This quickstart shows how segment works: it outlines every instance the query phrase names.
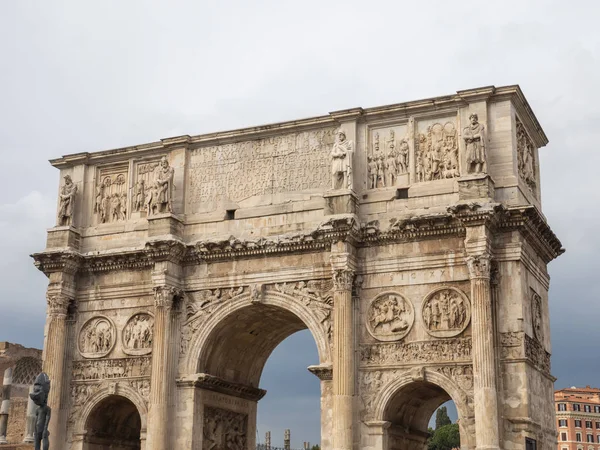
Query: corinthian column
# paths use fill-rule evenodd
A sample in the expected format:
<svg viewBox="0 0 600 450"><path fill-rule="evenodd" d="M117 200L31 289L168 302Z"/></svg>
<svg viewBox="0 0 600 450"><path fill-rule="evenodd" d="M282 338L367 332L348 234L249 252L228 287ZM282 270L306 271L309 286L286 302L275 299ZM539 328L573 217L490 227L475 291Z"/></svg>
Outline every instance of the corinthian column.
<svg viewBox="0 0 600 450"><path fill-rule="evenodd" d="M170 448L169 439L171 432L169 428L169 411L170 397L173 393L171 385L175 383L174 370L174 359L172 353L171 339L172 333L172 313L175 299L181 296L181 290L171 286L156 286L154 290L154 332L152 358L151 385L148 418L148 431L146 445L146 450L162 450Z"/></svg>
<svg viewBox="0 0 600 450"><path fill-rule="evenodd" d="M474 387L476 442L477 449L499 449L499 431L496 374L496 358L494 342L494 333L490 287L490 256L486 253L467 257L467 262L471 283L472 319L472 344Z"/></svg>
<svg viewBox="0 0 600 450"><path fill-rule="evenodd" d="M62 448L66 439L66 420L65 409L68 405L61 401L63 397L63 390L67 388L63 380L68 379L65 368L67 348L67 312L71 299L62 293L54 294L49 292L47 296L48 311L46 324L47 330L44 346L43 370L48 376L51 382L51 387L48 398L48 404L52 410L51 419L48 429L51 441L56 448Z"/></svg>
<svg viewBox="0 0 600 450"><path fill-rule="evenodd" d="M353 443L353 402L355 379L354 346L354 330L352 296L352 287L354 272L348 269L336 269L333 277L334 287L333 310L334 323L333 334L333 450L351 450Z"/></svg>

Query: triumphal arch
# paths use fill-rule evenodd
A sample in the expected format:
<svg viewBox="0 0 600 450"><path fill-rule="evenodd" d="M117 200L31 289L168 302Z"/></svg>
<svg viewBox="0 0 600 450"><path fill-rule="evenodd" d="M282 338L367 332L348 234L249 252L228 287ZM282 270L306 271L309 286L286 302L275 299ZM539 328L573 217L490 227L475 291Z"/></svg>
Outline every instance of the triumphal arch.
<svg viewBox="0 0 600 450"><path fill-rule="evenodd" d="M542 449L554 449L553 378L551 374L547 264L564 251L542 215L538 151L548 140L518 86L464 90L448 96L371 108L336 111L319 117L196 136L181 136L114 150L69 155L50 161L61 173L56 227L49 230L46 249L32 257L48 279L44 366L52 381L49 403L53 410L50 434L55 449L254 450L257 404L266 392L260 386L261 371L272 350L290 334L306 328L313 334L320 358L309 368L321 381L321 445L324 450L425 449L428 420L438 406L452 398L458 409L462 449L523 449L527 440Z"/></svg>

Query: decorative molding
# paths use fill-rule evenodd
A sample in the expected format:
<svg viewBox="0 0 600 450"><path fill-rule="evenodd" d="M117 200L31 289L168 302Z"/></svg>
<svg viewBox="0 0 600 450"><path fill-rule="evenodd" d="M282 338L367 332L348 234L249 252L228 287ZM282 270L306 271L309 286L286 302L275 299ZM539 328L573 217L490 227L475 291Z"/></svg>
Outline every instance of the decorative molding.
<svg viewBox="0 0 600 450"><path fill-rule="evenodd" d="M253 401L258 401L265 395L267 391L262 389L239 383L228 381L216 376L204 373L200 373L180 378L177 381L178 386L191 386L217 392L224 394L242 398Z"/></svg>
<svg viewBox="0 0 600 450"><path fill-rule="evenodd" d="M63 294L55 294L47 293L47 297L48 313L51 316L66 316L69 308L69 305L73 299Z"/></svg>

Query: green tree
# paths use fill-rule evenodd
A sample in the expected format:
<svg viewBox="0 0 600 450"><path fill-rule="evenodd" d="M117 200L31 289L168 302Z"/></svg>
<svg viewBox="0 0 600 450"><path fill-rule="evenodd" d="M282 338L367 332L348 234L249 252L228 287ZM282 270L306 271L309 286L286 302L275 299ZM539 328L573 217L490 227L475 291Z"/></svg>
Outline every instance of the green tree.
<svg viewBox="0 0 600 450"><path fill-rule="evenodd" d="M428 441L428 450L451 450L455 448L460 448L460 436L458 424L447 424L436 429Z"/></svg>
<svg viewBox="0 0 600 450"><path fill-rule="evenodd" d="M311 450L320 450L320 446L318 445L313 445L311 448Z"/></svg>
<svg viewBox="0 0 600 450"><path fill-rule="evenodd" d="M442 427L448 425L452 423L449 417L447 411L447 407L443 406L436 411L435 430L437 430Z"/></svg>

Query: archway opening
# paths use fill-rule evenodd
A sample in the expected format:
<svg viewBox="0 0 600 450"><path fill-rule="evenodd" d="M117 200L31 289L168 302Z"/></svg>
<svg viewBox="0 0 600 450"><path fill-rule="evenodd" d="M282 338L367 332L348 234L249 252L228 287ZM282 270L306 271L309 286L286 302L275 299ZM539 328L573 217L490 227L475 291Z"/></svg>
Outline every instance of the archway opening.
<svg viewBox="0 0 600 450"><path fill-rule="evenodd" d="M438 408L447 402L452 400L449 394L442 388L435 384L425 381L415 381L399 389L390 400L385 410L384 419L391 424L388 430L388 450L426 450L428 446L428 439L430 435L429 425ZM435 429L435 416L432 425Z"/></svg>
<svg viewBox="0 0 600 450"><path fill-rule="evenodd" d="M116 450L137 450L141 448L140 438L141 432L141 419L138 411L136 407L131 401L124 397L116 395L112 395L104 399L92 409L87 419L85 429L85 450L103 450L107 449Z"/></svg>

